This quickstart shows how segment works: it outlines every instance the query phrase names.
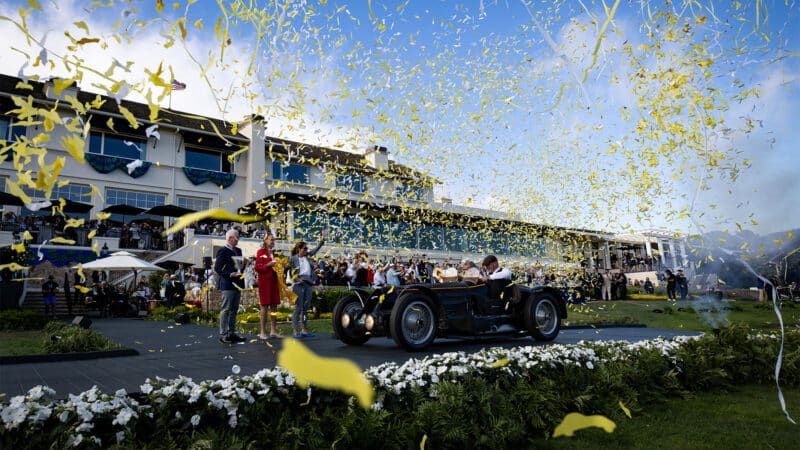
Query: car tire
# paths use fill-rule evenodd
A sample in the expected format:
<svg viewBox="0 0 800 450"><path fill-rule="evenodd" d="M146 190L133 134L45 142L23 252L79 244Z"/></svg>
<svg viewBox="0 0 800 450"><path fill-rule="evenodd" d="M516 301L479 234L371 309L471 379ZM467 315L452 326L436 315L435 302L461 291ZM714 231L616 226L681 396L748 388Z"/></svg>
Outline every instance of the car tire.
<svg viewBox="0 0 800 450"><path fill-rule="evenodd" d="M423 295L417 294L399 297L392 310L390 324L390 333L397 344L409 351L417 351L425 349L433 342L436 336L437 319L436 312L430 299Z"/></svg>
<svg viewBox="0 0 800 450"><path fill-rule="evenodd" d="M365 343L369 340L370 336L361 331L356 330L353 328L345 328L341 321L343 314L349 314L353 321L362 310L362 304L358 295L348 295L340 300L335 306L332 314L333 326L334 331L337 338L344 343L350 345L361 345Z"/></svg>
<svg viewBox="0 0 800 450"><path fill-rule="evenodd" d="M556 338L559 333L561 324L561 318L559 314L557 300L550 294L531 295L526 301L524 315L525 325L532 337L538 341L551 341Z"/></svg>

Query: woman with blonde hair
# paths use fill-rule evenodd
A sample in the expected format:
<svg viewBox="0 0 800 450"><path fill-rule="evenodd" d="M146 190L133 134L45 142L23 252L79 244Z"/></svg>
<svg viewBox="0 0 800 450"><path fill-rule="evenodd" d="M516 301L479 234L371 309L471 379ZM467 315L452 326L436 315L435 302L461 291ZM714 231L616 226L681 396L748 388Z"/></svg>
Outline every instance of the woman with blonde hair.
<svg viewBox="0 0 800 450"><path fill-rule="evenodd" d="M258 292L260 307L260 333L259 338L263 339L267 339L266 328L266 316L269 309L270 321L270 338L280 338L277 327L277 318L276 320L277 307L280 302L279 290L277 274L273 268L276 262L273 252L274 243L274 238L272 234L268 232L264 237L261 247L256 254L254 268L258 275Z"/></svg>

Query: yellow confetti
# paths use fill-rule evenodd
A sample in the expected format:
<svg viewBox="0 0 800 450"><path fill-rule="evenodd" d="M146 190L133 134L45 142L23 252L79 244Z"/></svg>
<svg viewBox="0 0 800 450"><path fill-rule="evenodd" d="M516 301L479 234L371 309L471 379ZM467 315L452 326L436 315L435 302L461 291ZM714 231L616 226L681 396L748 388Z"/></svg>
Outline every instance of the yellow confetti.
<svg viewBox="0 0 800 450"><path fill-rule="evenodd" d="M574 435L574 432L585 428L596 427L601 428L608 433L612 433L616 429L616 424L605 416L599 415L595 415L587 416L580 413L569 413L564 418L560 424L554 429L553 438L564 436L570 437Z"/></svg>
<svg viewBox="0 0 800 450"><path fill-rule="evenodd" d="M632 418L630 410L623 404L621 400L619 401L619 405L623 412L625 413L628 418Z"/></svg>
<svg viewBox="0 0 800 450"><path fill-rule="evenodd" d="M240 222L253 222L261 220L262 218L255 216L233 214L222 208L214 208L208 210L192 213L182 216L169 228L163 233L166 235L178 231L189 225L202 220L209 219L215 219L223 221Z"/></svg>
<svg viewBox="0 0 800 450"><path fill-rule="evenodd" d="M85 161L84 153L85 143L84 139L77 135L71 134L70 135L63 137L61 141L61 144L74 159L80 163L84 163Z"/></svg>
<svg viewBox="0 0 800 450"><path fill-rule="evenodd" d="M489 366L491 368L498 368L502 367L507 366L510 362L508 358L503 358L497 361L496 361Z"/></svg>
<svg viewBox="0 0 800 450"><path fill-rule="evenodd" d="M26 270L30 268L26 266L21 266L20 264L12 262L7 264L0 265L0 271L3 270L7 269L13 272L16 272L22 270Z"/></svg>
<svg viewBox="0 0 800 450"><path fill-rule="evenodd" d="M75 240L63 238L61 237L55 237L50 240L50 243L55 244L73 245L77 242Z"/></svg>
<svg viewBox="0 0 800 450"><path fill-rule="evenodd" d="M282 349L278 355L278 364L294 375L298 386L305 387L313 385L326 389L338 390L356 396L362 408L367 409L371 406L374 396L374 390L357 365L348 359L340 358L327 358L319 357L298 341L294 339L285 339Z"/></svg>

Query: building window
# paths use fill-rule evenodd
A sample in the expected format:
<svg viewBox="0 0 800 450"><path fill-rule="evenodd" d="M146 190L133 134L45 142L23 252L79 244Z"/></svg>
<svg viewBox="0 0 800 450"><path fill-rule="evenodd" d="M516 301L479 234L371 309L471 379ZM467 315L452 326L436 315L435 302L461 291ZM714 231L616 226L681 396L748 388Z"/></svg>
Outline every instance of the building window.
<svg viewBox="0 0 800 450"><path fill-rule="evenodd" d="M197 211L204 211L210 209L211 200L209 199L198 198L181 196L177 196L177 206L183 207Z"/></svg>
<svg viewBox="0 0 800 450"><path fill-rule="evenodd" d="M395 196L399 198L418 201L423 199L425 195L425 188L421 186L409 184L404 182L397 186L395 192Z"/></svg>
<svg viewBox="0 0 800 450"><path fill-rule="evenodd" d="M337 188L352 192L362 193L366 192L366 180L363 175L349 174L337 175L336 184Z"/></svg>
<svg viewBox="0 0 800 450"><path fill-rule="evenodd" d="M145 152L147 143L144 139L116 135L104 132L91 132L89 142L89 152L102 155L125 158L134 160L138 159L145 160L146 156Z"/></svg>
<svg viewBox="0 0 800 450"><path fill-rule="evenodd" d="M185 151L185 167L228 173L232 172L231 164L227 157L222 153L217 151L200 149L187 147Z"/></svg>
<svg viewBox="0 0 800 450"><path fill-rule="evenodd" d="M50 198L46 198L44 190L34 189L27 186L22 186L22 190L30 197L34 199L48 200L62 198L78 202L91 203L91 187L87 185L73 184L69 184L62 186L54 186Z"/></svg>
<svg viewBox="0 0 800 450"><path fill-rule="evenodd" d="M161 194L144 192L130 191L107 188L106 191L106 201L107 205L126 204L146 209L156 206L164 205L166 202L166 194Z"/></svg>
<svg viewBox="0 0 800 450"><path fill-rule="evenodd" d="M6 143L16 141L18 137L26 135L26 126L15 125L13 120L9 118L0 118L0 142Z"/></svg>
<svg viewBox="0 0 800 450"><path fill-rule="evenodd" d="M273 161L273 179L302 184L310 184L309 167L295 164L285 164L280 161Z"/></svg>

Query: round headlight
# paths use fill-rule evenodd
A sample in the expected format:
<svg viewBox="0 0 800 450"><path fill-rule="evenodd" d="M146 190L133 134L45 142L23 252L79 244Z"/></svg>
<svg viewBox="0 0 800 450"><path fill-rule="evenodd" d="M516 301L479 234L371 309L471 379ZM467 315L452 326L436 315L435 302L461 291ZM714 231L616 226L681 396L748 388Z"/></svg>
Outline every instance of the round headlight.
<svg viewBox="0 0 800 450"><path fill-rule="evenodd" d="M346 313L341 316L341 323L344 328L348 328L350 326L351 320L351 316L348 314Z"/></svg>
<svg viewBox="0 0 800 450"><path fill-rule="evenodd" d="M370 314L366 316L365 321L365 326L367 330L372 330L376 324L376 320L374 316Z"/></svg>

